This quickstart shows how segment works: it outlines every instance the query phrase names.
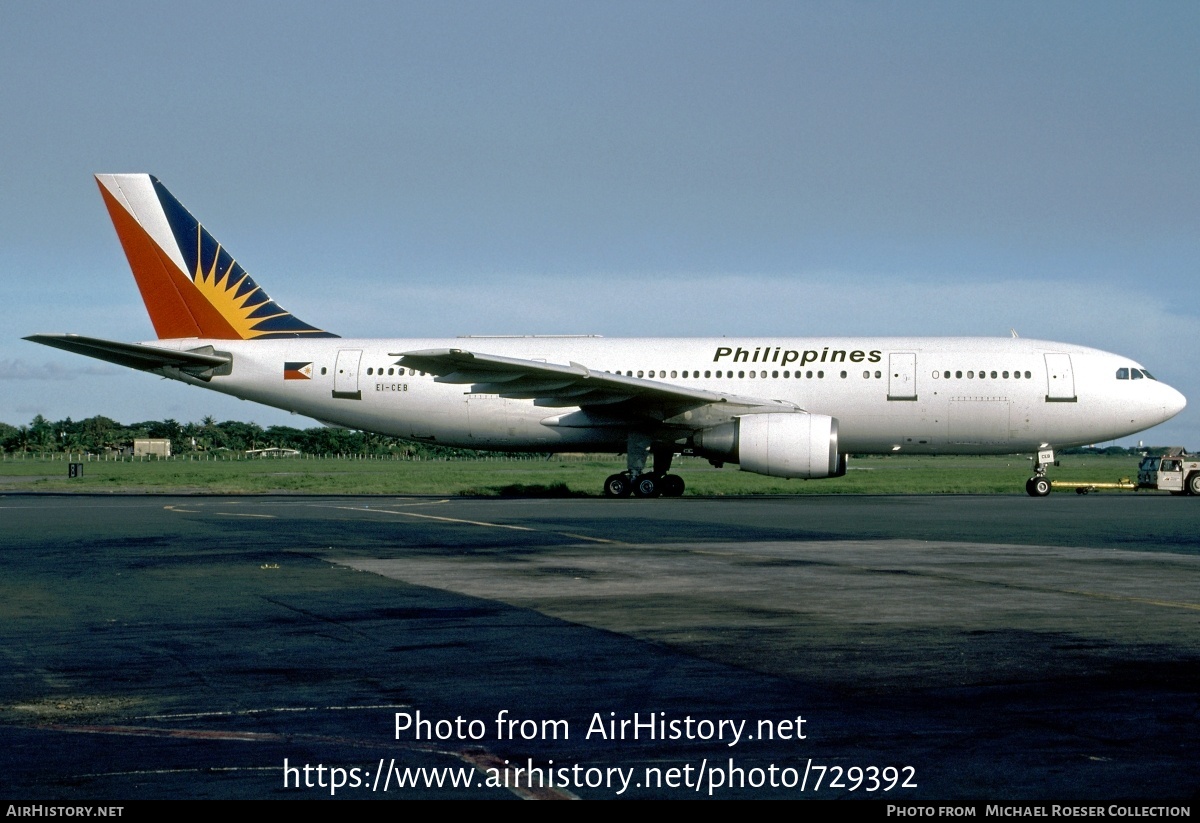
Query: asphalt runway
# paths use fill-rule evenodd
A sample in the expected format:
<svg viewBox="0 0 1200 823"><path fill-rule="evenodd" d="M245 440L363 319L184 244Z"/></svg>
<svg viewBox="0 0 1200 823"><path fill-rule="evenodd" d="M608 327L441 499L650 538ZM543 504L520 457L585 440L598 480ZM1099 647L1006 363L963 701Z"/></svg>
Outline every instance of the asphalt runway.
<svg viewBox="0 0 1200 823"><path fill-rule="evenodd" d="M903 801L1196 801L1200 790L1200 501L1159 495L874 497L631 500L8 495L0 506L0 797L27 801L162 798L742 797L869 798Z"/></svg>

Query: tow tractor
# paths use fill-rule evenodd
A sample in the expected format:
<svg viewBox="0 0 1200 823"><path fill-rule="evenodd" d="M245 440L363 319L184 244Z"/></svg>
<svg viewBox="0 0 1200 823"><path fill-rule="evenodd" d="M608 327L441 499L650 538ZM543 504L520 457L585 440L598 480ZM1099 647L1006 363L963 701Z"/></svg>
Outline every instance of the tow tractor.
<svg viewBox="0 0 1200 823"><path fill-rule="evenodd" d="M1074 489L1077 494L1083 495L1103 489L1118 490L1163 490L1175 495L1200 495L1200 456L1187 454L1183 448L1173 447L1164 455L1143 457L1139 465L1136 483L1127 476L1113 482L1054 481L1050 484L1056 489Z"/></svg>
<svg viewBox="0 0 1200 823"><path fill-rule="evenodd" d="M1168 491L1176 495L1200 495L1200 460L1197 455L1187 455L1182 448L1171 448L1165 455L1144 457L1139 465L1137 483L1137 489L1154 489Z"/></svg>

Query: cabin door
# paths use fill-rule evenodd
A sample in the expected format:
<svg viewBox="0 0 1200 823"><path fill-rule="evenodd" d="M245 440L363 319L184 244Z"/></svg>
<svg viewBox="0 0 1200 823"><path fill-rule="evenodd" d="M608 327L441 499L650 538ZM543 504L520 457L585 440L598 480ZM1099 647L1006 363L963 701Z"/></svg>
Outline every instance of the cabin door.
<svg viewBox="0 0 1200 823"><path fill-rule="evenodd" d="M359 386L359 368L362 350L356 349L354 350L339 350L336 359L332 397L338 399L346 399L361 400L361 394Z"/></svg>
<svg viewBox="0 0 1200 823"><path fill-rule="evenodd" d="M1072 366L1070 355L1065 353L1046 353L1045 356L1047 376L1047 387L1046 402L1077 402Z"/></svg>
<svg viewBox="0 0 1200 823"><path fill-rule="evenodd" d="M916 376L916 353L891 353L889 357L889 375L887 400L892 401L917 401Z"/></svg>

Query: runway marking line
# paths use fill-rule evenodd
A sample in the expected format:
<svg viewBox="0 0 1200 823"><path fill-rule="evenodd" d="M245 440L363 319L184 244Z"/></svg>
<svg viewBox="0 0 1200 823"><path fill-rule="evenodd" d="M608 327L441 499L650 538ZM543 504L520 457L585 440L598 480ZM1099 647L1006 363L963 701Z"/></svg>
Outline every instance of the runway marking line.
<svg viewBox="0 0 1200 823"><path fill-rule="evenodd" d="M141 726L42 724L36 727L61 732L211 741L242 742L292 742L298 739L320 742L352 743L362 747L362 741L336 737L297 735L282 733L243 732L224 730L170 729ZM471 748L454 750L416 743L389 743L388 746L451 756L485 774L492 770L509 774L514 770L509 761L483 749ZM503 788L520 798L531 800L578 800L577 796L565 790L521 785L515 780L505 782ZM121 772L85 776L92 777L126 774L181 773L194 769ZM275 770L279 767L251 767L257 770ZM242 769L247 767L225 767L230 771ZM395 768L394 758L389 766L389 771ZM379 747L368 743L367 748ZM207 767L204 771L219 770Z"/></svg>
<svg viewBox="0 0 1200 823"><path fill-rule="evenodd" d="M624 546L629 545L621 541L594 537L572 533L562 532L551 532L558 534L577 539L593 542Z"/></svg>
<svg viewBox="0 0 1200 823"><path fill-rule="evenodd" d="M500 524L441 516L432 515L378 508L357 507L349 506L334 506L330 508L351 511L381 513L447 522L459 523L487 527L521 531L534 532L539 530L528 527L505 524Z"/></svg>
<svg viewBox="0 0 1200 823"><path fill-rule="evenodd" d="M937 579L960 583L972 583L978 585L1052 594L1063 594L1119 602L1136 603L1161 607L1200 611L1200 604L1181 601L1166 600L1111 593L1001 581L983 580L971 577L943 573L925 572L908 569L891 569L875 568L848 563L848 567L868 572L899 573L927 579Z"/></svg>
<svg viewBox="0 0 1200 823"><path fill-rule="evenodd" d="M220 516L243 517L270 519L276 519L277 515L264 514L224 512L219 511L211 513ZM172 512L183 513L203 513L198 510L192 510L179 508L173 505L167 505L163 508Z"/></svg>
<svg viewBox="0 0 1200 823"><path fill-rule="evenodd" d="M139 716L135 719L145 720L182 719L188 718L247 716L260 714L279 713L298 713L324 711L354 711L411 708L410 704L381 704L377 705L347 706L280 707L256 709L216 711L185 713L148 715Z"/></svg>
<svg viewBox="0 0 1200 823"><path fill-rule="evenodd" d="M1055 591L1100 599L1129 602L1171 608L1178 608L1196 611L1200 611L1200 604L1175 601L1161 600L1131 596L1079 590L1063 589L1049 589Z"/></svg>
<svg viewBox="0 0 1200 823"><path fill-rule="evenodd" d="M199 740L218 740L242 742L261 742L287 740L287 735L275 733L173 729L162 729L150 727L111 725L80 725L44 724L39 727L59 731L90 734L109 734L125 736L146 737L175 738Z"/></svg>
<svg viewBox="0 0 1200 823"><path fill-rule="evenodd" d="M473 766L485 775L491 770L505 775L504 788L521 799L532 800L580 800L578 796L566 790L547 787L536 787L532 785L532 778L525 776L526 785L521 785L514 773L518 768L509 764L511 759L504 759L485 750L468 750L457 754L459 758ZM513 779L508 778L510 774L514 775Z"/></svg>
<svg viewBox="0 0 1200 823"><path fill-rule="evenodd" d="M333 508L351 511L363 511L397 515L424 519L494 528L538 533L555 534L586 541L617 545L627 545L619 541L570 533L552 531L508 524L502 524L418 513L377 508L334 506Z"/></svg>

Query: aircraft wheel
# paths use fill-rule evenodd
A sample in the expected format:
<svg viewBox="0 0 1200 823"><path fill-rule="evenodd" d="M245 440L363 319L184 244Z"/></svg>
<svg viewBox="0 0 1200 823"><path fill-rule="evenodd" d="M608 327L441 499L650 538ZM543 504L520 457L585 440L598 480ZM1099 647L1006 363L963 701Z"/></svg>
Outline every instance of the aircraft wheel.
<svg viewBox="0 0 1200 823"><path fill-rule="evenodd" d="M1196 472L1189 476L1187 483L1187 492L1192 495L1200 495L1200 472Z"/></svg>
<svg viewBox="0 0 1200 823"><path fill-rule="evenodd" d="M614 474L607 478L604 485L604 496L618 498L628 497L632 491L632 484L626 474Z"/></svg>
<svg viewBox="0 0 1200 823"><path fill-rule="evenodd" d="M661 480L662 495L666 497L678 497L684 494L685 484L682 478L676 475L664 475Z"/></svg>
<svg viewBox="0 0 1200 823"><path fill-rule="evenodd" d="M651 498L659 496L662 492L661 483L658 476L652 473L639 475L633 483L633 493L635 497L644 498Z"/></svg>
<svg viewBox="0 0 1200 823"><path fill-rule="evenodd" d="M1044 477L1033 477L1028 480L1026 484L1026 490L1029 495L1035 497L1044 497L1049 495L1052 489L1050 481Z"/></svg>

